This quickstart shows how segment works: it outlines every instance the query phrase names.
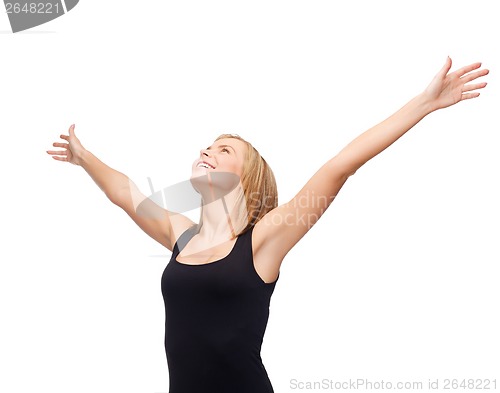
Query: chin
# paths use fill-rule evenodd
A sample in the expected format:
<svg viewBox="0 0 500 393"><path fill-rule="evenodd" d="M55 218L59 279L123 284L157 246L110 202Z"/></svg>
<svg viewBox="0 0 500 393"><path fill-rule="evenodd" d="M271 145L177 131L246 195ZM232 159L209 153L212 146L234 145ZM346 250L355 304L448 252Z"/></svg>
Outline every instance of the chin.
<svg viewBox="0 0 500 393"><path fill-rule="evenodd" d="M197 170L193 170L192 175L190 180L193 187L197 192L201 194L206 203L219 199L235 189L240 182L240 176L231 172L220 172L213 170L209 170L201 168L204 171Z"/></svg>

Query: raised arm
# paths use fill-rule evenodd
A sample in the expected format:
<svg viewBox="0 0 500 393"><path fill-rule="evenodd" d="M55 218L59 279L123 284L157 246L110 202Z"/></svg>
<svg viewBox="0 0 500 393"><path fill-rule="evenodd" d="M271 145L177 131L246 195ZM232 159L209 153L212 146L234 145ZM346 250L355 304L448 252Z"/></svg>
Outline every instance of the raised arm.
<svg viewBox="0 0 500 393"><path fill-rule="evenodd" d="M489 73L486 69L480 69L482 63L474 63L449 74L452 60L448 57L445 64L425 90L388 118L358 136L319 169L290 202L279 206L271 211L260 221L256 224L254 231L254 255L273 255L274 259L269 261L270 268L277 272L281 260L317 221L326 210L349 177L368 161L391 145L427 115L436 110L450 106L459 102L480 96L476 90L486 87L486 83L469 83Z"/></svg>
<svg viewBox="0 0 500 393"><path fill-rule="evenodd" d="M191 220L180 214L173 215L153 202L139 191L136 185L124 174L110 167L97 158L94 154L84 148L74 132L74 124L69 129L69 135L60 135L67 143L54 142L53 146L65 149L57 151L52 150L46 151L56 160L71 163L82 167L105 194L112 203L123 209L144 232L171 251L173 247L177 231L173 232L172 225L180 231L194 224Z"/></svg>
<svg viewBox="0 0 500 393"><path fill-rule="evenodd" d="M489 70L485 69L473 72L481 67L481 63L474 63L449 74L452 62L448 56L445 64L426 89L411 100L399 110L388 118L357 137L336 155L336 163L337 169L341 169L348 175L352 175L369 160L391 145L427 115L434 111L453 105L463 100L479 97L480 93L475 90L486 87L486 82L476 84L464 85L467 83L487 74Z"/></svg>

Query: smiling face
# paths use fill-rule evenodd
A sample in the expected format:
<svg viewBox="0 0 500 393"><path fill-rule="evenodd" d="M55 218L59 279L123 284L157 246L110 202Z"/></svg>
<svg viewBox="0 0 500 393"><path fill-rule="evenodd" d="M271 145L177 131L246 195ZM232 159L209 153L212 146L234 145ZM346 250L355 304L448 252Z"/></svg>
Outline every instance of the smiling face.
<svg viewBox="0 0 500 393"><path fill-rule="evenodd" d="M206 174L209 172L226 172L235 174L241 177L243 173L243 169L247 152L247 147L244 142L235 138L222 138L215 141L212 145L205 149L201 150L199 158L194 161L192 168L192 177L201 176Z"/></svg>
<svg viewBox="0 0 500 393"><path fill-rule="evenodd" d="M201 150L199 158L194 161L192 168L191 184L202 197L202 207L211 202L224 197L234 190L244 195L233 195L235 200L244 211L239 210L239 218L246 214L243 225L239 220L234 229L238 235L247 230L265 216L268 212L277 207L278 198L277 187L273 172L267 163L253 145L236 134L221 134L208 149ZM243 202L238 198L244 198Z"/></svg>

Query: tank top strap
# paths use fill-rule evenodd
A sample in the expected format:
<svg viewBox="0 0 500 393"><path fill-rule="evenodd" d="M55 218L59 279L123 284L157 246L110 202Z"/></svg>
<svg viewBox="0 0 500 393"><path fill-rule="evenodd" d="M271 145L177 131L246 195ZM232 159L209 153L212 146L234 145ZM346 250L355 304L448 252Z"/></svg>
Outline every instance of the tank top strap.
<svg viewBox="0 0 500 393"><path fill-rule="evenodd" d="M253 261L251 238L254 226L251 226L248 230L239 236L234 245L234 248L231 252L231 254L244 255L248 257ZM175 258L183 249L191 239L195 235L197 234L197 225L193 225L193 226L184 231L179 237L174 245L172 257Z"/></svg>
<svg viewBox="0 0 500 393"><path fill-rule="evenodd" d="M174 245L173 252L173 257L175 258L182 250L191 239L197 232L196 229L197 229L197 225L193 225L183 232L179 237Z"/></svg>
<svg viewBox="0 0 500 393"><path fill-rule="evenodd" d="M242 234L239 235L236 243L235 248L231 254L239 257L239 263L243 263L249 267L253 268L253 263L252 240L252 234L254 226L252 226Z"/></svg>
<svg viewBox="0 0 500 393"><path fill-rule="evenodd" d="M246 248L247 250L249 247L251 252L251 245L252 233L254 228L253 224L251 227L242 234L240 235L241 239L240 243L240 247Z"/></svg>

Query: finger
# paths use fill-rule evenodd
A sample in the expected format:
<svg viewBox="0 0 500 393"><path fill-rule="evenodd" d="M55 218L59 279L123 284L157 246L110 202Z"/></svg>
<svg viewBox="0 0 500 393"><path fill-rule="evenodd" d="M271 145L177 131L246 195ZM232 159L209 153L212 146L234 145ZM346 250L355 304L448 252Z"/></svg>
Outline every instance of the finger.
<svg viewBox="0 0 500 393"><path fill-rule="evenodd" d="M462 92L466 92L483 88L488 84L485 82L481 83L468 85L465 85L462 90Z"/></svg>
<svg viewBox="0 0 500 393"><path fill-rule="evenodd" d="M52 156L53 159L61 161L67 161L69 160L65 157Z"/></svg>
<svg viewBox="0 0 500 393"><path fill-rule="evenodd" d="M60 143L54 142L53 145L55 147L69 148L69 144L65 143Z"/></svg>
<svg viewBox="0 0 500 393"><path fill-rule="evenodd" d="M448 56L444 65L440 71L439 71L438 75L444 78L447 74L451 68L452 62L451 58Z"/></svg>
<svg viewBox="0 0 500 393"><path fill-rule="evenodd" d="M75 124L72 124L69 129L68 132L69 130L69 134L70 136L74 135L74 132Z"/></svg>
<svg viewBox="0 0 500 393"><path fill-rule="evenodd" d="M473 93L466 93L462 94L462 96L461 100L465 100L478 97L480 94L479 92L475 92Z"/></svg>
<svg viewBox="0 0 500 393"><path fill-rule="evenodd" d="M66 135L62 134L61 133L60 138L67 140L69 140L69 137Z"/></svg>
<svg viewBox="0 0 500 393"><path fill-rule="evenodd" d="M482 69L484 70L477 71L467 75L465 75L460 79L465 83L467 83L473 80L486 75L490 72L489 71L488 69Z"/></svg>
<svg viewBox="0 0 500 393"><path fill-rule="evenodd" d="M454 73L460 77L476 69L480 68L482 64L481 62L477 62L461 68L458 70Z"/></svg>
<svg viewBox="0 0 500 393"><path fill-rule="evenodd" d="M55 155L62 155L66 156L68 154L67 151L58 151L51 150L47 151L48 154Z"/></svg>

